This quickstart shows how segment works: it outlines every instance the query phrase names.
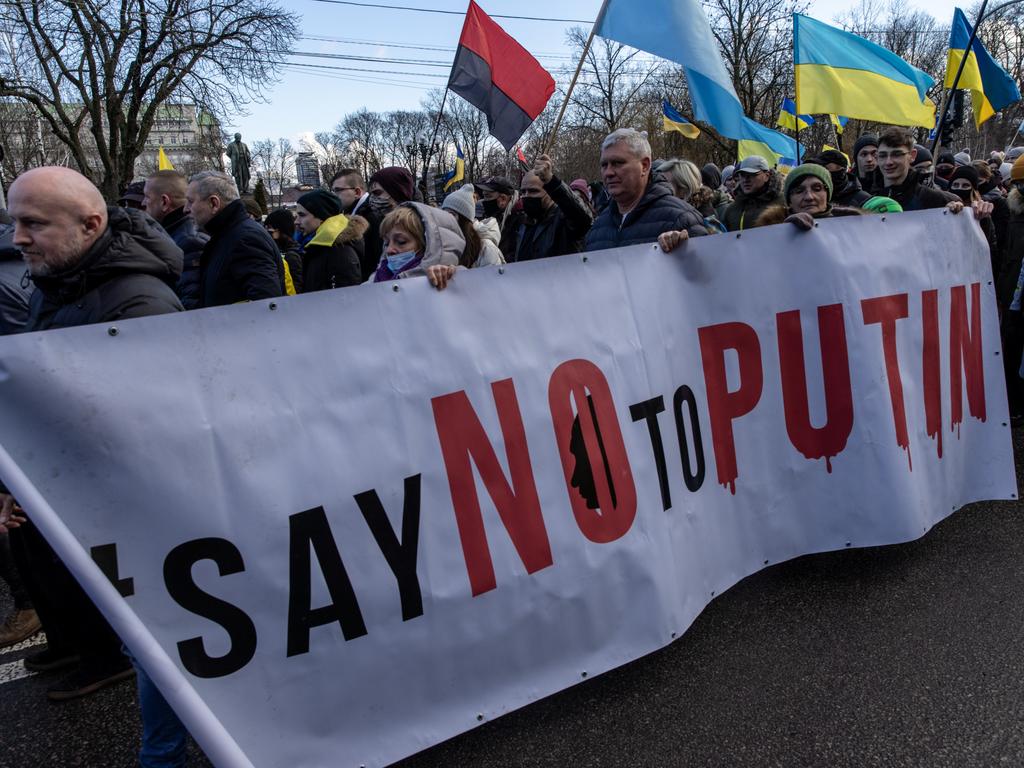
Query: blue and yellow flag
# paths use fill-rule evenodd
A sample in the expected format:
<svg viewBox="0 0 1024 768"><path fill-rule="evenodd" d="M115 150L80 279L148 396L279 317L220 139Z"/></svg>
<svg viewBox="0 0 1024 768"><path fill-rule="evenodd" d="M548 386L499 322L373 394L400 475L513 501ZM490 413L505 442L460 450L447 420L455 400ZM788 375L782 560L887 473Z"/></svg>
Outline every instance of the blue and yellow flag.
<svg viewBox="0 0 1024 768"><path fill-rule="evenodd" d="M830 119L838 135L842 135L843 131L849 120L849 117L841 116L834 114L830 114Z"/></svg>
<svg viewBox="0 0 1024 768"><path fill-rule="evenodd" d="M700 129L695 125L687 120L675 109L671 106L667 100L663 100L663 128L666 132L675 131L680 133L685 137L691 139L696 139L700 134Z"/></svg>
<svg viewBox="0 0 1024 768"><path fill-rule="evenodd" d="M894 125L931 127L934 123L935 105L927 96L927 91L935 82L931 77L886 49L866 39L828 25L801 14L794 14L794 49L796 97L802 108L813 114L833 114Z"/></svg>
<svg viewBox="0 0 1024 768"><path fill-rule="evenodd" d="M803 130L808 128L816 122L811 115L802 114L797 117L796 110L796 106L793 100L788 98L784 98L780 111L777 123L778 126L794 131L798 129Z"/></svg>
<svg viewBox="0 0 1024 768"><path fill-rule="evenodd" d="M979 40L975 38L959 81L958 89L971 90L973 108L976 126L980 127L982 123L1007 106L1021 99L1019 88L1013 79L989 54ZM962 11L956 7L951 32L946 74L945 87L951 88L971 35L971 27Z"/></svg>
<svg viewBox="0 0 1024 768"><path fill-rule="evenodd" d="M444 183L442 191L446 191L455 184L463 180L465 176L465 165L463 152L458 144L456 144L457 153L456 156L455 168L442 177Z"/></svg>
<svg viewBox="0 0 1024 768"><path fill-rule="evenodd" d="M636 0L606 0L595 24L594 34L637 48L678 63L683 67L696 120L714 127L721 135L731 139L758 141L770 146L778 153L791 156L796 153L795 141L790 137L761 125L745 115L706 15L699 0L644 0L642 13L638 13Z"/></svg>

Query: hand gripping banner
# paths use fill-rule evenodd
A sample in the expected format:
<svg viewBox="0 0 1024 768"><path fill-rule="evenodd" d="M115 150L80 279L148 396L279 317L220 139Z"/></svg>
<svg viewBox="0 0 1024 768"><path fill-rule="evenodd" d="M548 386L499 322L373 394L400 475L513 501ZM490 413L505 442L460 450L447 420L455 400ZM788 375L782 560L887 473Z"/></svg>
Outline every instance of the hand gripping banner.
<svg viewBox="0 0 1024 768"><path fill-rule="evenodd" d="M669 644L717 594L764 566L807 553L911 541L968 501L1016 497L995 299L987 246L970 216L936 212L827 220L808 233L787 225L691 240L671 255L645 246L461 272L443 293L415 279L140 320L0 339L0 475L101 607L216 764L227 766L381 766Z"/></svg>

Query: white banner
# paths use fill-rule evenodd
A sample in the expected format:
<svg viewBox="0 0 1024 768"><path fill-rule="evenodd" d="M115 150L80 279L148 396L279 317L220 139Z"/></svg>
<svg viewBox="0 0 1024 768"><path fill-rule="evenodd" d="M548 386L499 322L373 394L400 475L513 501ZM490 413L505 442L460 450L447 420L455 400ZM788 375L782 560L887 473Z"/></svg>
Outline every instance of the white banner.
<svg viewBox="0 0 1024 768"><path fill-rule="evenodd" d="M647 246L462 272L442 294L418 279L0 340L1 475L85 584L217 765L381 766L666 645L682 633L712 598L762 567L806 553L909 541L973 499L1013 498L1016 490L994 293L986 243L970 217L937 212L828 220L809 233L788 225L694 240L672 255Z"/></svg>

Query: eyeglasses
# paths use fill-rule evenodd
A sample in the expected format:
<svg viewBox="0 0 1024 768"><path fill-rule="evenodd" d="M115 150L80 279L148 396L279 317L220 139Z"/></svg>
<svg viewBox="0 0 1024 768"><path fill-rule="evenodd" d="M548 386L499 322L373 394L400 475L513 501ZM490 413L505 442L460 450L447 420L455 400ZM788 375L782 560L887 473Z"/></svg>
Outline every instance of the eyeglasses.
<svg viewBox="0 0 1024 768"><path fill-rule="evenodd" d="M885 152L879 151L877 154L877 161L885 161L889 159L898 160L909 154L909 152L905 150L896 150L889 152Z"/></svg>
<svg viewBox="0 0 1024 768"><path fill-rule="evenodd" d="M337 194L343 191L355 190L355 187L331 187L331 191Z"/></svg>

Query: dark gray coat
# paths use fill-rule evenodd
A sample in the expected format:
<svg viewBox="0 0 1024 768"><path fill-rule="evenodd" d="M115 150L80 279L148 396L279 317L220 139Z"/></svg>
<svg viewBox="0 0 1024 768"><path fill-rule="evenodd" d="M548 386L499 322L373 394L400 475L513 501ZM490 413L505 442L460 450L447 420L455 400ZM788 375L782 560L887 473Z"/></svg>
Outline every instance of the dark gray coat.
<svg viewBox="0 0 1024 768"><path fill-rule="evenodd" d="M166 216L161 225L183 252L183 270L176 289L183 306L187 309L193 309L199 306L200 271L202 252L209 239L207 234L199 231L195 220L190 216L185 215L183 209L179 208Z"/></svg>
<svg viewBox="0 0 1024 768"><path fill-rule="evenodd" d="M250 218L241 200L233 200L206 223L205 228L211 239L204 248L201 267L200 307L220 306L281 296L285 293L283 259L276 245L264 227Z"/></svg>
<svg viewBox="0 0 1024 768"><path fill-rule="evenodd" d="M539 221L524 220L519 231L514 261L523 261L578 252L582 248L583 241L592 224L592 218L589 211L566 184L555 176L543 187L554 203Z"/></svg>
<svg viewBox="0 0 1024 768"><path fill-rule="evenodd" d="M0 225L0 335L19 332L23 327L27 319L29 310L29 301L33 287L26 275L27 271L19 250L13 245L14 231L13 225Z"/></svg>
<svg viewBox="0 0 1024 768"><path fill-rule="evenodd" d="M584 250L593 251L630 245L656 242L659 235L667 231L686 230L691 237L709 234L703 223L703 218L693 206L675 197L669 183L653 180L653 176L637 206L624 217L619 212L618 205L613 201L599 214L587 236Z"/></svg>

